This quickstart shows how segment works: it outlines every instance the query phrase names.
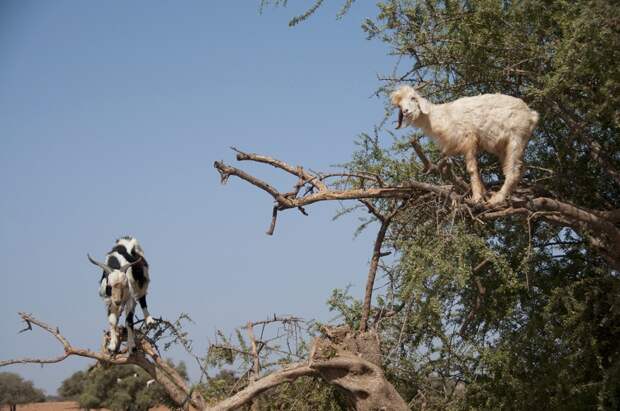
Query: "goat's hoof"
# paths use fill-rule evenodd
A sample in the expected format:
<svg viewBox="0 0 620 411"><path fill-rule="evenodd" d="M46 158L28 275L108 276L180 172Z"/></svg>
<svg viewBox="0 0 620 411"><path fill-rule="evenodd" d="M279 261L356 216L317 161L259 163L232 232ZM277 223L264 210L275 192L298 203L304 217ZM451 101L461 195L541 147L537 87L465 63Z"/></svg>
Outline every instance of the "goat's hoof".
<svg viewBox="0 0 620 411"><path fill-rule="evenodd" d="M498 206L504 203L505 203L506 200L504 196L494 196L496 195L492 196L488 202L488 205L493 206Z"/></svg>
<svg viewBox="0 0 620 411"><path fill-rule="evenodd" d="M150 316L148 316L145 320L145 322L147 326L151 326L155 325L156 321Z"/></svg>

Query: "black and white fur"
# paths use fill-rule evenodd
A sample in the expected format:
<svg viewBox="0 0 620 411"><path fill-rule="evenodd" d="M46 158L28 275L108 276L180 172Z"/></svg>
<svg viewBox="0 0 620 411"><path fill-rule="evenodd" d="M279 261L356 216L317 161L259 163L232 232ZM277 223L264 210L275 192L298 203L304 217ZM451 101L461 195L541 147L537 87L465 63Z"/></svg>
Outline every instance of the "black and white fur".
<svg viewBox="0 0 620 411"><path fill-rule="evenodd" d="M116 327L120 316L124 310L126 316L127 342L128 353L131 353L135 345L133 331L135 306L137 301L140 305L147 325L153 325L155 321L148 311L146 297L150 281L149 272L149 266L142 249L135 237L126 236L116 240L114 247L106 256L105 265L100 265L103 269L99 293L106 305L111 334L108 349L113 352L118 349L118 335ZM112 285L113 275L119 277L119 270L126 276L126 290L121 301L112 302Z"/></svg>

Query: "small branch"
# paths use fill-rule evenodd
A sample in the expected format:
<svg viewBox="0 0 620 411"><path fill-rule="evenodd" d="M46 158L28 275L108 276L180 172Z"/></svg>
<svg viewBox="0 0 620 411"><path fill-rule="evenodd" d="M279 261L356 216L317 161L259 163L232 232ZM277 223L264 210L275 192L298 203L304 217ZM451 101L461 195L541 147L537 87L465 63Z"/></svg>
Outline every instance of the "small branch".
<svg viewBox="0 0 620 411"><path fill-rule="evenodd" d="M294 167L280 160L275 159L271 157L261 155L252 153L246 153L233 147L232 148L237 154L236 159L239 161L253 161L268 164L276 168L279 168L287 172L300 178L304 181L314 186L319 190L327 190L327 186L315 176L314 176L305 171L302 167Z"/></svg>
<svg viewBox="0 0 620 411"><path fill-rule="evenodd" d="M272 212L272 217L270 226L267 231L266 234L271 236L272 235L273 235L275 229L278 211L278 207L276 206L274 206Z"/></svg>
<svg viewBox="0 0 620 411"><path fill-rule="evenodd" d="M411 140L411 144L418 157L423 164L424 167L423 172L429 172L433 170L433 168L437 168L431 162L426 155L418 140L419 139L413 138Z"/></svg>
<svg viewBox="0 0 620 411"><path fill-rule="evenodd" d="M460 328L459 333L460 336L463 337L467 328L480 308L484 297L486 293L486 288L482 284L479 277L475 274L479 273L490 261L489 259L485 259L473 269L474 276L473 277L475 283L477 287L478 294L476 296L475 304L470 311L467 316Z"/></svg>
<svg viewBox="0 0 620 411"><path fill-rule="evenodd" d="M225 165L223 162L215 161L214 166L220 173L222 182L226 182L231 175L234 175L254 185L270 194L279 204L289 204L290 202L273 187L267 183L236 168ZM288 208L294 207L291 204Z"/></svg>
<svg viewBox="0 0 620 411"><path fill-rule="evenodd" d="M0 361L0 367L17 364L48 364L57 363L62 361L72 354L66 353L65 354L55 358L46 359L32 358L24 358L8 360Z"/></svg>
<svg viewBox="0 0 620 411"><path fill-rule="evenodd" d="M385 307L381 307L381 308L376 310L377 312L374 319L374 323L373 328L377 328L381 320L393 317L400 313L405 306L404 302L397 306L390 309L386 311Z"/></svg>
<svg viewBox="0 0 620 411"><path fill-rule="evenodd" d="M280 322L284 324L295 323L301 322L304 320L302 318L293 316L277 316L274 314L273 318L269 318L269 319L251 322L247 323L253 326L271 324L271 323Z"/></svg>
<svg viewBox="0 0 620 411"><path fill-rule="evenodd" d="M378 233L376 237L373 249L373 252L367 278L366 286L359 331L364 332L367 330L368 320L370 313L372 301L372 293L379 261L382 255L381 250L386 233L391 221L391 217L381 221L381 225Z"/></svg>
<svg viewBox="0 0 620 411"><path fill-rule="evenodd" d="M259 377L260 373L260 364L259 351L253 330L254 326L251 322L248 322L246 328L250 342L251 346L251 354L253 358L253 363L252 372L250 375L250 382L254 382Z"/></svg>
<svg viewBox="0 0 620 411"><path fill-rule="evenodd" d="M17 314L27 323L27 328L19 332L32 330L32 324L51 334L57 340L61 343L64 349L64 354L57 357L48 359L32 358L25 358L0 361L0 367L16 364L25 364L32 363L36 364L57 363L73 355L96 359L99 361L115 364L123 364L127 363L127 358L117 357L113 357L106 354L94 352L86 349L74 348L65 337L61 335L59 329L51 326L27 313L21 312Z"/></svg>

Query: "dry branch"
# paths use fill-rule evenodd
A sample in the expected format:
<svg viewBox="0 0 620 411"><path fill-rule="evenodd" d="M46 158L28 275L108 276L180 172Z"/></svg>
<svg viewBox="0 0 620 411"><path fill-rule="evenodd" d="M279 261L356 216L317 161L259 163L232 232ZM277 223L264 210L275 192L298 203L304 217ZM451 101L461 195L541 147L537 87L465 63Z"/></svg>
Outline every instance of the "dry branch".
<svg viewBox="0 0 620 411"><path fill-rule="evenodd" d="M123 365L136 365L142 368L164 387L174 401L180 404L189 403L196 408L200 409L204 408L204 400L196 392L192 393L182 377L175 370L160 357L156 348L145 338L138 338L136 347L140 349L129 356L112 355L105 353L75 347L62 335L57 327L53 327L37 319L30 314L18 313L23 321L27 323L31 330L33 324L49 333L60 342L64 350L64 354L56 358L50 359L26 358L0 361L0 367L15 364L42 364L59 362L71 356L78 356L93 359L106 364Z"/></svg>
<svg viewBox="0 0 620 411"><path fill-rule="evenodd" d="M476 203L457 191L463 188L463 183L458 178L444 175L451 183L446 185L438 185L412 180L399 185L389 186L382 184L366 184L361 188L337 190L310 180L315 177L305 172L302 167L293 167L284 162L271 157L240 152L243 161L254 161L274 166L294 175L313 185L316 190L305 196L290 195L285 196L269 184L241 170L218 161L213 164L220 174L223 181L227 181L230 176L234 175L268 193L273 197L277 211L307 206L318 202L327 201L383 199L406 200L431 195L440 200L450 202L457 211L461 209L471 215L474 221L493 220L510 216L519 216L526 219L534 216L554 224L572 228L585 238L604 256L614 269L620 270L620 228L616 225L620 219L620 210L590 210L546 196L537 196L536 189L526 187L519 189L505 205L493 207L485 203ZM432 169L430 161L420 152L423 163ZM368 183L376 180L367 178L363 180ZM275 226L275 213L271 225Z"/></svg>

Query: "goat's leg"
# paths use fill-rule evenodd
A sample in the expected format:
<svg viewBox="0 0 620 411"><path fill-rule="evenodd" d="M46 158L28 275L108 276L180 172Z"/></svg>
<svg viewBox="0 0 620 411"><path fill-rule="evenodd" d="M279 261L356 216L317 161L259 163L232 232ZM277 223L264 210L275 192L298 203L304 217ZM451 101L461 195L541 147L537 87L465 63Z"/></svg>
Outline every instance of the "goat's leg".
<svg viewBox="0 0 620 411"><path fill-rule="evenodd" d="M139 300L138 300L144 316L145 322L148 326L152 325L156 322L155 321L150 314L147 307L146 294L145 295L139 298Z"/></svg>
<svg viewBox="0 0 620 411"><path fill-rule="evenodd" d="M133 307L129 310L127 310L126 318L127 340L127 351L128 355L131 355L134 349L135 345L133 328L134 324L134 309Z"/></svg>
<svg viewBox="0 0 620 411"><path fill-rule="evenodd" d="M474 150L470 150L465 153L466 168L470 176L472 195L472 201L477 202L481 202L483 198L484 186L481 180L478 169L476 154Z"/></svg>
<svg viewBox="0 0 620 411"><path fill-rule="evenodd" d="M506 149L506 154L503 161L502 168L505 179L504 183L499 191L493 195L489 201L489 204L496 205L505 201L510 195L513 190L518 184L521 176L522 158L525 147L525 145L518 142L511 142Z"/></svg>
<svg viewBox="0 0 620 411"><path fill-rule="evenodd" d="M108 346L108 350L111 352L116 352L118 345L118 336L117 329L118 317L118 313L114 310L108 307L108 320L110 327L110 340Z"/></svg>

